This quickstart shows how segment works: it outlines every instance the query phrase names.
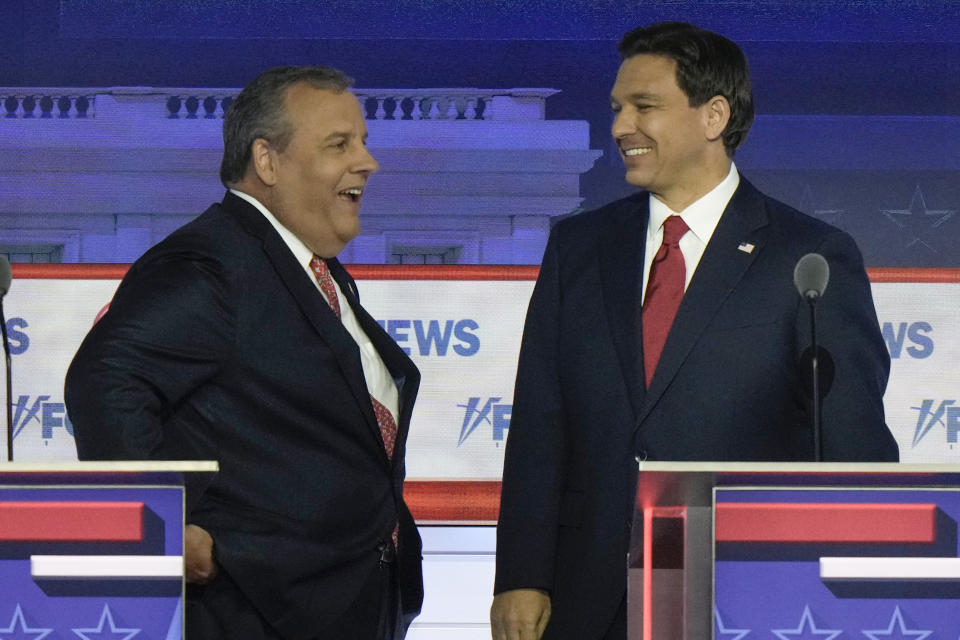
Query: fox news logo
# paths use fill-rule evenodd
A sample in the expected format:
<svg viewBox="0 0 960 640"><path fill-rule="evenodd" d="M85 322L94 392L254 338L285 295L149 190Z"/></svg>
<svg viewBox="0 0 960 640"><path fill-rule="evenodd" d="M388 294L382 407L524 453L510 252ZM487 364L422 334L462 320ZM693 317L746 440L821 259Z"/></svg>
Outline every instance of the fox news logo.
<svg viewBox="0 0 960 640"><path fill-rule="evenodd" d="M904 322L895 323L886 321L882 325L882 335L892 359L900 359L905 356L914 359L925 359L933 355L935 344L932 336L933 328L930 323L922 321L908 323Z"/></svg>
<svg viewBox="0 0 960 640"><path fill-rule="evenodd" d="M9 319L6 323L6 329L7 331L11 355L19 355L27 351L30 345L29 337L24 330L29 326L26 320L20 317L15 317Z"/></svg>
<svg viewBox="0 0 960 640"><path fill-rule="evenodd" d="M18 436L25 428L40 428L42 439L49 440L53 438L56 429L65 429L69 435L73 436L73 428L67 416L64 402L51 402L51 395L41 395L35 396L21 395L12 404L13 412L12 421L14 437Z"/></svg>
<svg viewBox="0 0 960 640"><path fill-rule="evenodd" d="M388 319L389 320L376 320L408 356L415 353L422 357L434 356L445 357L450 353L463 357L471 357L479 352L481 344L478 334L479 324L473 319L450 320Z"/></svg>
<svg viewBox="0 0 960 640"><path fill-rule="evenodd" d="M955 400L941 400L939 403L933 399L924 399L919 406L910 408L919 412L918 419L916 424L912 447L916 447L935 426L944 429L947 443L952 449L957 443L960 432L960 408Z"/></svg>
<svg viewBox="0 0 960 640"><path fill-rule="evenodd" d="M462 424L458 443L458 447L464 443L476 429L482 425L489 425L492 430L492 439L497 446L504 440L506 431L509 427L512 409L512 404L501 403L501 397L489 397L485 399L478 397L470 397L465 404L458 404L457 407L464 409L464 418Z"/></svg>

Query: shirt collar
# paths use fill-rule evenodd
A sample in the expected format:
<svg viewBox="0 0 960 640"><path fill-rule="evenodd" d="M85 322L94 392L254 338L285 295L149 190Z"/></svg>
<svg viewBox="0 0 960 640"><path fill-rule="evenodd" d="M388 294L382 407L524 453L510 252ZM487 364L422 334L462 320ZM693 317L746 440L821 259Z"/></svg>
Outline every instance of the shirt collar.
<svg viewBox="0 0 960 640"><path fill-rule="evenodd" d="M738 187L740 179L735 163L731 162L730 170L725 178L709 192L680 212L674 212L665 204L650 194L649 199L649 211L648 234L656 234L668 216L673 215L679 215L702 243L706 244L712 235L729 201Z"/></svg>
<svg viewBox="0 0 960 640"><path fill-rule="evenodd" d="M267 219L277 232L294 255L297 261L302 265L308 265L313 257L313 251L306 246L295 234L278 221L272 213L261 203L257 199L250 195L232 188L231 187L230 192L246 201L252 205Z"/></svg>

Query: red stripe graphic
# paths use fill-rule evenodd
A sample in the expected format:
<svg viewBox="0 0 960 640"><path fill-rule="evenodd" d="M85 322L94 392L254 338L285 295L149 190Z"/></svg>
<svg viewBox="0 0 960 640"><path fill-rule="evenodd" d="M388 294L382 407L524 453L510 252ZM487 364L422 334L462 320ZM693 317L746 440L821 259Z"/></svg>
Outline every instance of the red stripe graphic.
<svg viewBox="0 0 960 640"><path fill-rule="evenodd" d="M135 542L142 541L144 534L143 520L144 504L140 502L0 502L0 542Z"/></svg>
<svg viewBox="0 0 960 640"><path fill-rule="evenodd" d="M756 542L779 543L907 543L930 544L936 540L936 504L788 503L721 503L716 505L715 526L716 542L739 543Z"/></svg>
<svg viewBox="0 0 960 640"><path fill-rule="evenodd" d="M444 523L471 522L495 523L498 518L500 494L500 481L407 481L404 486L404 498L416 520L420 522Z"/></svg>

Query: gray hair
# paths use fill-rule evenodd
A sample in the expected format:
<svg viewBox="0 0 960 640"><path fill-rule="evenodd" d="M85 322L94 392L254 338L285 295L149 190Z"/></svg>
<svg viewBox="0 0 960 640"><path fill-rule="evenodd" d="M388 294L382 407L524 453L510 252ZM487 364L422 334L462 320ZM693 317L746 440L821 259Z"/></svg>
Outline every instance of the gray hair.
<svg viewBox="0 0 960 640"><path fill-rule="evenodd" d="M285 100L286 91L295 84L305 82L318 89L330 90L338 93L348 90L353 84L353 80L338 70L318 65L274 67L263 72L244 88L228 108L225 116L223 130L224 152L220 170L220 179L224 186L228 187L242 180L251 158L253 142L259 138L266 139L280 151L285 149L293 134L293 127L286 117Z"/></svg>

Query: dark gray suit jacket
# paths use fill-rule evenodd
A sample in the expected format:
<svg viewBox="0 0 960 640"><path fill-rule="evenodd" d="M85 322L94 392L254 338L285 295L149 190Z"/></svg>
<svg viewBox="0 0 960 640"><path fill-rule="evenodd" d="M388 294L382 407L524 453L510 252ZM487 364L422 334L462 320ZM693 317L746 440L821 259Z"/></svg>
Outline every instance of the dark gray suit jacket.
<svg viewBox="0 0 960 640"><path fill-rule="evenodd" d="M188 491L188 521L208 529L215 539L217 560L262 615L287 639L313 638L345 609L379 562L376 548L400 522L399 577L403 609L408 623L421 607L422 591L420 539L402 496L406 437L420 377L416 366L359 304L355 283L336 259L329 261L332 274L398 385L400 393L399 431L392 463L387 457L366 386L357 345L268 221L253 206L228 192L225 199L151 249L134 264L120 286L108 312L86 337L67 374L66 400L80 459L214 459L221 467L209 486Z"/></svg>
<svg viewBox="0 0 960 640"><path fill-rule="evenodd" d="M849 235L766 197L741 178L687 289L649 389L644 386L640 298L649 196L645 192L560 222L553 229L527 315L506 452L498 538L496 592L517 588L542 588L551 592L553 613L546 637L585 640L601 637L613 618L626 587L625 561L637 474L636 457L652 460L767 461L813 459L809 397L803 391L806 374L800 355L810 344L808 310L792 284L793 269L800 256L815 251L825 256L831 268L830 284L818 307L818 342L832 354L836 378L823 404L825 460L897 460L898 448L884 421L882 401L890 366L860 254ZM752 252L739 250L741 243L753 244Z"/></svg>

